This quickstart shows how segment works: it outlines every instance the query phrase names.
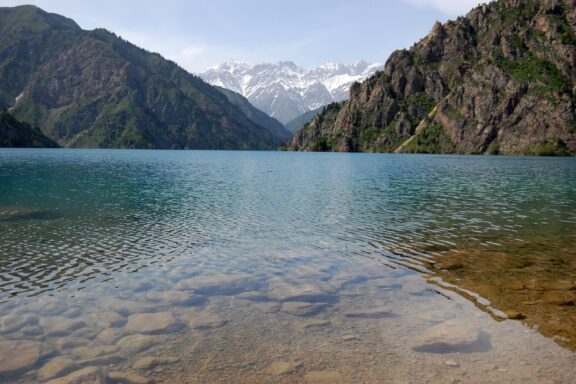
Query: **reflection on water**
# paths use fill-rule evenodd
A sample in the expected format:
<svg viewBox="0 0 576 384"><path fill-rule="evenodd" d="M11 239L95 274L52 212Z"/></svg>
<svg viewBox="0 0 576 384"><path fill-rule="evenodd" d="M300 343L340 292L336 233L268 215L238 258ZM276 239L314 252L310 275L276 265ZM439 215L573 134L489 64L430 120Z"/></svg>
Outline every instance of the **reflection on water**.
<svg viewBox="0 0 576 384"><path fill-rule="evenodd" d="M572 159L501 158L434 156L210 152L52 150L2 150L0 154L0 378L6 382L72 382L82 376L97 382L144 382L148 379L169 383L480 382L569 382L576 374L575 354L553 343L574 347L574 308L576 201L576 162ZM505 320L507 314L537 328L551 340L515 321Z"/></svg>

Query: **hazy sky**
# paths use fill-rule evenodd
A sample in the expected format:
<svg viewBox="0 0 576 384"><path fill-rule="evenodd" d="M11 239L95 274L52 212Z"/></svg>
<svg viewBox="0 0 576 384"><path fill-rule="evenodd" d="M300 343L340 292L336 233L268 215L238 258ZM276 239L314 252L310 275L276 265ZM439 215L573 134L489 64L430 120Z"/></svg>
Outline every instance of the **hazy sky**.
<svg viewBox="0 0 576 384"><path fill-rule="evenodd" d="M234 59L252 64L290 60L301 66L310 68L326 62L350 63L360 60L383 63L394 49L408 47L428 33L436 20L444 21L464 14L474 6L485 1L471 0L217 0L102 0L95 1L61 0L38 0L20 1L0 0L0 6L34 4L50 12L58 13L73 19L84 29L105 28L142 47L162 54L192 72L201 72L226 60Z"/></svg>

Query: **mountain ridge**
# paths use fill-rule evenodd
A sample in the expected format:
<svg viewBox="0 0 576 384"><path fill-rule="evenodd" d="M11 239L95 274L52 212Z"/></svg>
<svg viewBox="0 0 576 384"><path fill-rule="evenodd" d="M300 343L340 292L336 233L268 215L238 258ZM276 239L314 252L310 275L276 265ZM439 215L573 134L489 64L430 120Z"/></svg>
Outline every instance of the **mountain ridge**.
<svg viewBox="0 0 576 384"><path fill-rule="evenodd" d="M437 22L430 34L409 49L396 51L391 55L384 68L366 80L351 87L349 100L336 108L327 109L296 134L287 146L290 150L327 151L457 153L548 154L576 154L576 116L575 112L576 74L576 13L574 0L500 0L474 8L467 16L442 24Z"/></svg>
<svg viewBox="0 0 576 384"><path fill-rule="evenodd" d="M309 111L317 109L332 102L342 100L347 97L350 85L356 81L363 80L378 69L381 64L370 64L364 61L359 61L350 65L327 63L310 70L302 68L290 61L284 61L273 64L267 63L251 65L242 62L231 61L220 64L199 75L208 83L228 89L243 95L256 107L285 124L302 114Z"/></svg>
<svg viewBox="0 0 576 384"><path fill-rule="evenodd" d="M0 8L0 55L4 58L0 65L0 107L7 107L20 120L42 128L43 133L64 146L75 147L132 148L250 149L274 149L284 138L253 122L221 92L158 54L149 52L130 43L104 29L85 31L69 18L46 12L35 6L10 7Z"/></svg>

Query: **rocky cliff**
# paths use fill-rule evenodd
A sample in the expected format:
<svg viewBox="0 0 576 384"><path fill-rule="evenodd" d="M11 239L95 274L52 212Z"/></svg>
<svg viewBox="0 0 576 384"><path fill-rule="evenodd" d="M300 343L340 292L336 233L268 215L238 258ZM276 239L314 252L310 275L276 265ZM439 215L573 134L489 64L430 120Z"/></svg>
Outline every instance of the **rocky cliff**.
<svg viewBox="0 0 576 384"><path fill-rule="evenodd" d="M351 87L349 102L332 105L294 136L288 146L291 150L457 153L549 154L554 155L576 154L576 0L500 0L475 8L466 16L444 24L436 23L430 34L408 50L397 51L391 55L384 69L362 83L356 83Z"/></svg>
<svg viewBox="0 0 576 384"><path fill-rule="evenodd" d="M63 146L74 147L237 149L269 149L286 140L250 119L221 92L157 54L151 53L132 45L110 32L100 29L89 31L82 30L75 22L62 16L48 13L32 5L0 9L0 107L8 108L20 120L41 128L45 134Z"/></svg>

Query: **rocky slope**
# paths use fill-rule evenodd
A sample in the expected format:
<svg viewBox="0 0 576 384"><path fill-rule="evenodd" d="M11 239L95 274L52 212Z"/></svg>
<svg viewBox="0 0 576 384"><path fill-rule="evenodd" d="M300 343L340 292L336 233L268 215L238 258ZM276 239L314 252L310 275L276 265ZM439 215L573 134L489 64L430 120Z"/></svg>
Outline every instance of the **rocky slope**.
<svg viewBox="0 0 576 384"><path fill-rule="evenodd" d="M42 148L55 148L59 146L52 140L43 135L41 131L17 120L9 113L5 111L0 111L0 147L27 148L25 147Z"/></svg>
<svg viewBox="0 0 576 384"><path fill-rule="evenodd" d="M253 66L244 63L234 62L228 62L211 69L200 75L208 83L226 88L243 95L256 107L285 124L306 112L317 109L332 102L346 99L350 85L354 82L363 80L376 71L379 65L360 61L351 65L335 64L325 64L314 69L310 70L303 69L292 62L280 62L276 64L261 64Z"/></svg>
<svg viewBox="0 0 576 384"><path fill-rule="evenodd" d="M292 150L361 151L452 153L554 154L576 154L576 17L575 0L501 0L475 8L466 16L443 24L437 23L430 34L408 50L397 51L391 55L383 70L362 83L351 86L349 101L329 108L293 137L288 146Z"/></svg>
<svg viewBox="0 0 576 384"><path fill-rule="evenodd" d="M102 29L84 31L73 21L62 16L48 13L31 5L0 9L0 107L9 108L18 119L40 127L45 134L63 146L76 147L155 148L237 149L266 149L274 147L284 139L251 120L221 92L157 54L147 52Z"/></svg>

